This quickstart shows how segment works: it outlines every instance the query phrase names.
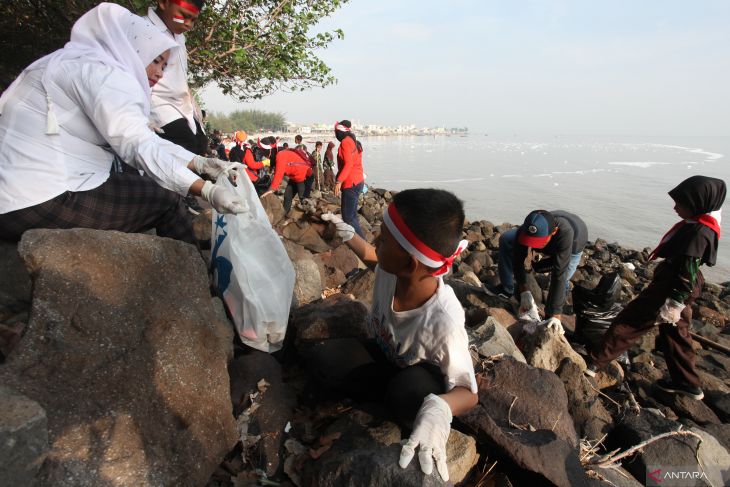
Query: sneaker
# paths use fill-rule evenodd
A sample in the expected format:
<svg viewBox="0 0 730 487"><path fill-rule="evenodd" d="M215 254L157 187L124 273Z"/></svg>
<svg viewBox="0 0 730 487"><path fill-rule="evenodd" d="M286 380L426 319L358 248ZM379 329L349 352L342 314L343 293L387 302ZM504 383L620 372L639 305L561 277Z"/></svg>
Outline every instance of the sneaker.
<svg viewBox="0 0 730 487"><path fill-rule="evenodd" d="M190 213L197 216L203 211L203 209L198 202L196 196L188 194L184 199L184 201Z"/></svg>
<svg viewBox="0 0 730 487"><path fill-rule="evenodd" d="M661 390L670 393L677 393L685 395L697 400L703 399L704 395L703 391L700 388L689 385L679 385L667 379L661 379L656 382L656 386Z"/></svg>
<svg viewBox="0 0 730 487"><path fill-rule="evenodd" d="M498 297L504 300L510 300L513 294L513 293L506 291L501 284L492 286L488 286L485 284L483 284L482 287L486 294L492 296Z"/></svg>

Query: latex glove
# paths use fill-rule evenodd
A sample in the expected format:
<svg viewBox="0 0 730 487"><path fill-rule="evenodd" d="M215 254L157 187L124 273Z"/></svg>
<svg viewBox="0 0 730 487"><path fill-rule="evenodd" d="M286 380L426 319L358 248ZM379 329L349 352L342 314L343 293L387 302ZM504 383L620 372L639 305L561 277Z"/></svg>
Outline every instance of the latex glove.
<svg viewBox="0 0 730 487"><path fill-rule="evenodd" d="M217 186L206 180L201 191L201 196L210 203L217 212L222 213L229 213L236 214L248 212L249 208L245 200L228 189L221 186Z"/></svg>
<svg viewBox="0 0 730 487"><path fill-rule="evenodd" d="M533 296L530 291L525 291L520 294L520 299L519 318L525 320L540 321L538 309Z"/></svg>
<svg viewBox="0 0 730 487"><path fill-rule="evenodd" d="M400 455L399 464L401 468L406 468L415 454L415 449L419 446L419 461L422 472L428 476L433 472L433 462L435 458L438 471L444 481L448 481L449 477L446 459L446 445L450 432L450 427L452 419L452 414L448 403L435 394L429 394L424 400L414 422L414 429L408 441L403 445Z"/></svg>
<svg viewBox="0 0 730 487"><path fill-rule="evenodd" d="M676 323L680 320L682 311L685 307L685 305L670 298L667 298L659 310L657 322L662 323L670 323L676 326Z"/></svg>
<svg viewBox="0 0 730 487"><path fill-rule="evenodd" d="M322 220L330 222L334 224L336 229L336 235L344 242L348 241L354 237L355 233L354 228L350 225L344 222L340 215L336 215L330 212L321 215Z"/></svg>
<svg viewBox="0 0 730 487"><path fill-rule="evenodd" d="M566 334L565 333L564 329L559 319L555 317L550 317L552 318L547 319L540 323L541 325L546 327L549 329L553 329L557 331L562 335Z"/></svg>
<svg viewBox="0 0 730 487"><path fill-rule="evenodd" d="M216 158L209 158L196 155L192 161L195 172L201 175L205 174L215 181L220 175L226 171L230 163Z"/></svg>

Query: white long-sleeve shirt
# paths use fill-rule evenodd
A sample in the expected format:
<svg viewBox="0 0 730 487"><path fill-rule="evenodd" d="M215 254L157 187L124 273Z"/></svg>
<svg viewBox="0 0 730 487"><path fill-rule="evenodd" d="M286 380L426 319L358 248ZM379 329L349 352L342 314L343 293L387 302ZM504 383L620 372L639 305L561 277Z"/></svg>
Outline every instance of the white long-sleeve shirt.
<svg viewBox="0 0 730 487"><path fill-rule="evenodd" d="M179 47L171 53L163 78L152 88L151 109L151 120L158 128L181 118L185 118L194 134L197 132L194 116L195 111L192 96L187 83L188 60L184 34L173 34L166 26L163 21L156 13L154 8L150 7L147 16L151 22L163 32L173 37Z"/></svg>
<svg viewBox="0 0 730 487"><path fill-rule="evenodd" d="M64 62L51 77L48 87L60 128L59 135L45 135L47 104L40 80L45 64L28 72L6 104L0 117L0 214L41 204L67 191L78 192L94 189L106 181L114 158L113 151L129 165L143 171L163 187L184 195L199 177L186 167L194 154L157 136L149 127L149 121L144 111L144 94L133 76L122 70L93 62Z"/></svg>

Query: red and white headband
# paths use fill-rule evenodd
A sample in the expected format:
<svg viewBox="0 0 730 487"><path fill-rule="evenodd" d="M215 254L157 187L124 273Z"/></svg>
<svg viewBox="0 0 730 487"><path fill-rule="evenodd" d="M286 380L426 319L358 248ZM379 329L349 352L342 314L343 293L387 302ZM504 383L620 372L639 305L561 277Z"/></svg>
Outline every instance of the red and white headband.
<svg viewBox="0 0 730 487"><path fill-rule="evenodd" d="M266 150L270 150L273 148L277 148L279 147L276 143L268 145L261 142L260 138L257 139L257 144L259 148Z"/></svg>
<svg viewBox="0 0 730 487"><path fill-rule="evenodd" d="M171 3L175 4L188 11L193 14L199 14L200 10L197 6L191 3L187 2L183 0L171 0Z"/></svg>
<svg viewBox="0 0 730 487"><path fill-rule="evenodd" d="M334 126L335 131L350 132L351 130L351 128L343 125L339 122L336 122Z"/></svg>
<svg viewBox="0 0 730 487"><path fill-rule="evenodd" d="M452 265L454 260L468 245L468 241L464 240L460 241L455 252L447 258L431 248L420 240L410 229L406 224L400 215L394 203L391 203L384 212L383 221L389 231L400 245L411 255L426 266L437 269L431 274L434 276L442 275L448 272Z"/></svg>

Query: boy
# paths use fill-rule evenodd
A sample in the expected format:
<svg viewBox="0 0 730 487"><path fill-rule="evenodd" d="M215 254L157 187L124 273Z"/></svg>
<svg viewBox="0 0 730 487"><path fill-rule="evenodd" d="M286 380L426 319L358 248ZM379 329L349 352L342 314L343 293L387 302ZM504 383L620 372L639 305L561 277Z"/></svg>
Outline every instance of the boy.
<svg viewBox="0 0 730 487"><path fill-rule="evenodd" d="M353 390L355 397L372 390L384 398L401 425L413 425L412 434L402 449L399 464L404 468L410 463L416 447L420 447L419 458L422 472L431 474L434 458L441 477L448 481L445 450L450 431L451 416L465 413L477 403L477 388L464 325L464 312L452 289L440 277L449 270L454 259L466 246L466 241L460 241L464 219L463 203L450 192L432 189L415 189L399 192L385 211L381 233L372 247L337 215L326 214L321 217L336 224L337 235L375 272L371 325L374 340L364 344L360 355L369 354L370 360L344 374L342 385ZM349 360L359 354L347 352ZM342 369L330 368L340 374Z"/></svg>

